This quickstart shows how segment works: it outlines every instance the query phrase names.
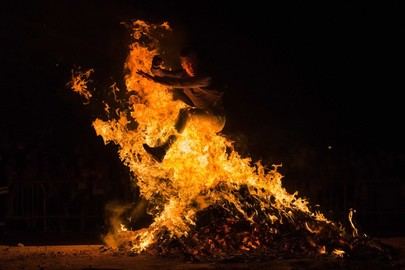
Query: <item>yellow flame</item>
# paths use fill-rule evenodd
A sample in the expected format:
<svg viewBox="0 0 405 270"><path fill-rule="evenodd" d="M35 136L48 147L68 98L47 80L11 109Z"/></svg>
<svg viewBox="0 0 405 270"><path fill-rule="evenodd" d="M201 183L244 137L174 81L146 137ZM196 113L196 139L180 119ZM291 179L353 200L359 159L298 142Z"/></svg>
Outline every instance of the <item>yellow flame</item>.
<svg viewBox="0 0 405 270"><path fill-rule="evenodd" d="M226 201L233 205L247 220L252 220L251 216L244 212L241 200L231 190L245 185L251 193L260 198L260 204L263 209L272 207L278 211L278 215L270 214L266 217L271 223L280 222L284 219L294 220L294 211L304 212L320 222L331 223L320 212L312 213L309 208L308 202L296 193L290 195L282 185L282 176L278 171L279 165L275 165L271 168L266 168L259 162L252 164L251 158L242 158L233 148L232 142L220 134L215 134L207 123L195 121L191 123L172 146L161 164L154 161L143 149L142 144L157 145L164 141L171 135L175 134L174 125L179 110L187 106L182 102L173 100L170 89L139 76L135 71L140 70L149 72L153 56L161 51L159 40L171 30L167 22L160 25L146 23L138 20L133 23L133 40L125 65L126 74L125 79L127 90L133 98L128 104L128 111L138 124L136 130L127 128L128 114L118 112L119 118L106 121L97 118L93 123L96 133L102 137L105 143L113 142L119 146L119 155L121 159L134 175L142 196L158 209L153 222L148 228L133 232L121 225L121 230L114 230L113 235L108 235L110 243L131 240L133 251L140 252L156 241L157 234L164 229L174 236L179 237L185 235L195 223L196 212L218 202ZM92 71L72 77L72 89L88 98L92 97L83 81L88 79ZM307 229L316 234L319 230L306 224ZM117 89L115 85L110 88L116 98ZM220 184L224 185L221 190L213 191ZM254 244L250 243L245 249L254 248ZM111 108L105 105L107 111ZM321 247L321 253L325 249Z"/></svg>
<svg viewBox="0 0 405 270"><path fill-rule="evenodd" d="M121 231L125 231L123 232L128 231L128 230L125 226L124 224L120 224L120 227Z"/></svg>
<svg viewBox="0 0 405 270"><path fill-rule="evenodd" d="M358 235L358 231L353 222L353 216L356 211L355 209L349 209L349 211L348 218L350 223L353 230L353 237L357 237Z"/></svg>
<svg viewBox="0 0 405 270"><path fill-rule="evenodd" d="M338 249L334 249L332 253L334 255L337 257L343 257L345 253L345 251Z"/></svg>

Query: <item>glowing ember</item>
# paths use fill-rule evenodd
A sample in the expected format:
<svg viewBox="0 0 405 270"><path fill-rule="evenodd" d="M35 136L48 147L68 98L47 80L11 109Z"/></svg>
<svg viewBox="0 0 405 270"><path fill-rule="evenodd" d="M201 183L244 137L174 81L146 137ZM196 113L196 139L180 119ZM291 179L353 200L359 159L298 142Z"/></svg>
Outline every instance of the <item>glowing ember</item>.
<svg viewBox="0 0 405 270"><path fill-rule="evenodd" d="M148 228L137 231L133 231L119 222L113 222L113 227L105 242L112 246L126 246L136 253L146 250L155 250L161 253L181 252L197 258L254 253L329 254L341 257L345 253L342 249L347 247L347 234L342 226L330 221L320 212L313 212L305 199L298 197L298 193L290 194L282 187L282 176L277 170L279 166L266 168L260 162L253 164L251 158L243 158L233 149L232 142L219 134L215 134L210 126L203 122L192 122L174 143L161 163L154 161L144 149L142 144L159 145L159 138L166 138L176 133L173 127L179 110L188 105L172 99L171 89L148 80L137 74L137 69L149 73L153 57L161 52L159 40L172 31L167 22L161 25L149 24L138 20L133 23L133 40L125 66L126 73L125 80L127 92L131 99L126 108L115 111L119 118L106 121L97 118L93 123L96 132L103 138L105 143L113 142L119 146L119 155L124 164L128 166L135 177L141 195L149 202L154 221ZM92 71L73 75L71 87L89 100L92 96L85 83ZM115 85L111 89L116 102L119 90ZM104 108L109 114L112 107L104 100ZM128 125L136 121L135 128ZM357 231L349 217L356 235Z"/></svg>

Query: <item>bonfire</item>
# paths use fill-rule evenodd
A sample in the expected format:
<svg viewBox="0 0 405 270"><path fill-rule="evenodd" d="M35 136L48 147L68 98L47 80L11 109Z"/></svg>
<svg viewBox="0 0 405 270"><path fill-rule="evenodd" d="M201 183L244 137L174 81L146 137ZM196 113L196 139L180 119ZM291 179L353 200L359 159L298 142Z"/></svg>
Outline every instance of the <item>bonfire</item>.
<svg viewBox="0 0 405 270"><path fill-rule="evenodd" d="M119 157L133 174L134 184L139 188L140 194L149 204L149 214L153 216L153 222L146 228L134 231L127 220L115 220L110 231L105 237L105 243L113 248L120 248L133 253L141 253L181 255L194 260L221 260L233 258L286 258L300 256L328 256L339 257L350 256L358 247L371 246L367 237L358 231L352 220L353 211L349 211L347 226L330 220L296 192L291 194L282 185L282 176L278 170L281 165L266 166L249 158L243 157L234 149L232 141L222 134L213 134L205 124L192 122L170 149L162 163L157 162L146 153L142 144L159 145L159 138L166 138L175 132L173 128L178 111L188 105L173 99L171 90L137 75L137 69L149 73L153 57L164 52L161 40L173 31L168 23L153 24L138 20L131 23L132 41L124 67L125 89L118 89L115 83L110 89L113 99L102 101L108 118L94 119L93 126L97 134L107 143L117 144ZM82 95L86 102L91 102L93 90L86 84L94 70L83 72L73 71L71 85L72 89ZM118 96L125 96L128 100L121 100ZM374 250L381 250L375 245Z"/></svg>

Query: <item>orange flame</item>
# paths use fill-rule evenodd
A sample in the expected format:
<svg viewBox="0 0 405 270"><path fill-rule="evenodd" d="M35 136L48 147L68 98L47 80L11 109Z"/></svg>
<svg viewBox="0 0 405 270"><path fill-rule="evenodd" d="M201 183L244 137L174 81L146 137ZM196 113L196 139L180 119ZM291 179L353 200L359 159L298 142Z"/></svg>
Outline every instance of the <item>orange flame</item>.
<svg viewBox="0 0 405 270"><path fill-rule="evenodd" d="M93 68L86 71L81 72L79 68L79 70L72 70L72 75L71 80L69 83L69 85L74 92L76 92L82 96L85 100L84 104L88 104L89 103L92 96L91 92L89 91L88 86L89 79L92 73L94 73L94 72Z"/></svg>
<svg viewBox="0 0 405 270"><path fill-rule="evenodd" d="M154 217L154 221L148 228L137 231L131 231L124 227L116 229L107 237L116 241L131 240L133 251L140 252L156 241L157 234L163 229L168 230L172 236L179 237L186 235L195 222L197 211L224 200L230 203L248 220L252 220L251 216L244 212L240 199L229 190L243 185L248 187L250 193L260 198L260 204L263 209L272 207L278 211L278 215L268 215L267 218L271 223L280 222L284 219L294 220L293 212L302 212L313 218L315 224L306 224L306 229L312 233L318 233L316 222L335 225L318 212L311 212L307 201L296 194L289 194L282 185L282 176L278 171L279 165L275 165L270 169L263 166L260 162L253 164L251 158L243 158L233 149L232 142L220 134L215 134L209 124L202 122L192 122L171 147L162 163L155 162L145 151L142 146L145 142L149 145L158 145L161 138L165 139L176 132L173 127L179 110L187 106L182 102L173 100L170 89L139 76L137 70L149 71L153 56L160 52L159 38L172 31L167 23L156 25L137 20L133 24L133 35L134 41L130 46L130 51L125 64L126 73L125 80L127 91L136 96L129 105L130 115L138 124L135 130L127 128L128 114L120 113L120 119L105 121L97 119L92 123L98 135L102 136L105 143L113 142L119 146L119 155L124 164L128 166L135 177L142 196L160 209ZM87 79L92 71L88 71L83 75L73 78L72 88L86 97L92 97L83 86L83 78ZM221 191L211 191L222 182L224 187ZM325 253L325 247L319 247L320 253ZM338 256L342 255L341 251L333 251ZM111 87L114 95L117 88Z"/></svg>

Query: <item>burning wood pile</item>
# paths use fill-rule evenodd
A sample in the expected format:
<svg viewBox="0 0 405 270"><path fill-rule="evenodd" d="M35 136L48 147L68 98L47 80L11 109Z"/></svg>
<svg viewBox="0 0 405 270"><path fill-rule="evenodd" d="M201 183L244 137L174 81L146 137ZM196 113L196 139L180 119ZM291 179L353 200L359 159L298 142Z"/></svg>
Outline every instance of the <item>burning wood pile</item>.
<svg viewBox="0 0 405 270"><path fill-rule="evenodd" d="M349 229L328 219L318 211L313 211L307 200L299 197L297 192L290 194L282 186L282 175L277 171L278 165L270 169L259 163L254 164L250 158L242 158L233 148L233 143L201 121L191 122L182 133L174 127L180 111L190 111L189 105L173 98L171 88L158 83L161 79L147 80L154 77L149 73L156 55L163 53L165 49L161 47L161 40L170 35L172 31L168 24L154 25L139 20L132 23L133 39L125 66L125 77L126 89L118 89L116 85L111 86L112 99L103 101L108 120L96 119L93 123L96 132L108 143L118 144L120 158L131 170L142 197L149 201L153 222L148 228L135 231L124 226L125 221L114 220L110 233L104 238L108 246L123 248L135 253L182 255L194 260L225 260L235 258L286 258L300 256L350 256L359 247L365 247L369 250L382 251L377 245L372 248L365 236L360 236L352 221L352 212L349 216ZM177 136L164 158L157 162L146 150L145 145L159 145L161 138L171 138ZM81 93L88 103L93 95L86 83L92 71L82 75L73 73L71 86L75 92ZM124 92L131 97L128 101L118 100L118 92ZM193 70L184 69L192 75ZM114 102L121 105L114 107Z"/></svg>
<svg viewBox="0 0 405 270"><path fill-rule="evenodd" d="M193 261L262 261L274 259L311 258L329 257L348 258L366 257L371 258L379 257L383 260L391 260L391 251L377 241L371 239L364 235L357 235L356 228L351 228L350 232L346 232L341 224L338 228L333 222L325 220L319 220L314 216L297 211L288 213L288 216L283 216L278 209L272 207L264 209L260 207L262 198L251 193L246 185L232 189L232 193L245 203L242 207L244 213L248 213L248 216L243 215L235 206L224 200L197 212L195 224L187 234L180 237L173 237L169 230L164 228L156 235L156 241L145 250L146 254L181 257ZM133 232L126 230L121 232L121 250L130 251L133 246L137 244ZM211 191L220 192L227 183L221 183ZM274 220L268 219L270 217L278 217Z"/></svg>

